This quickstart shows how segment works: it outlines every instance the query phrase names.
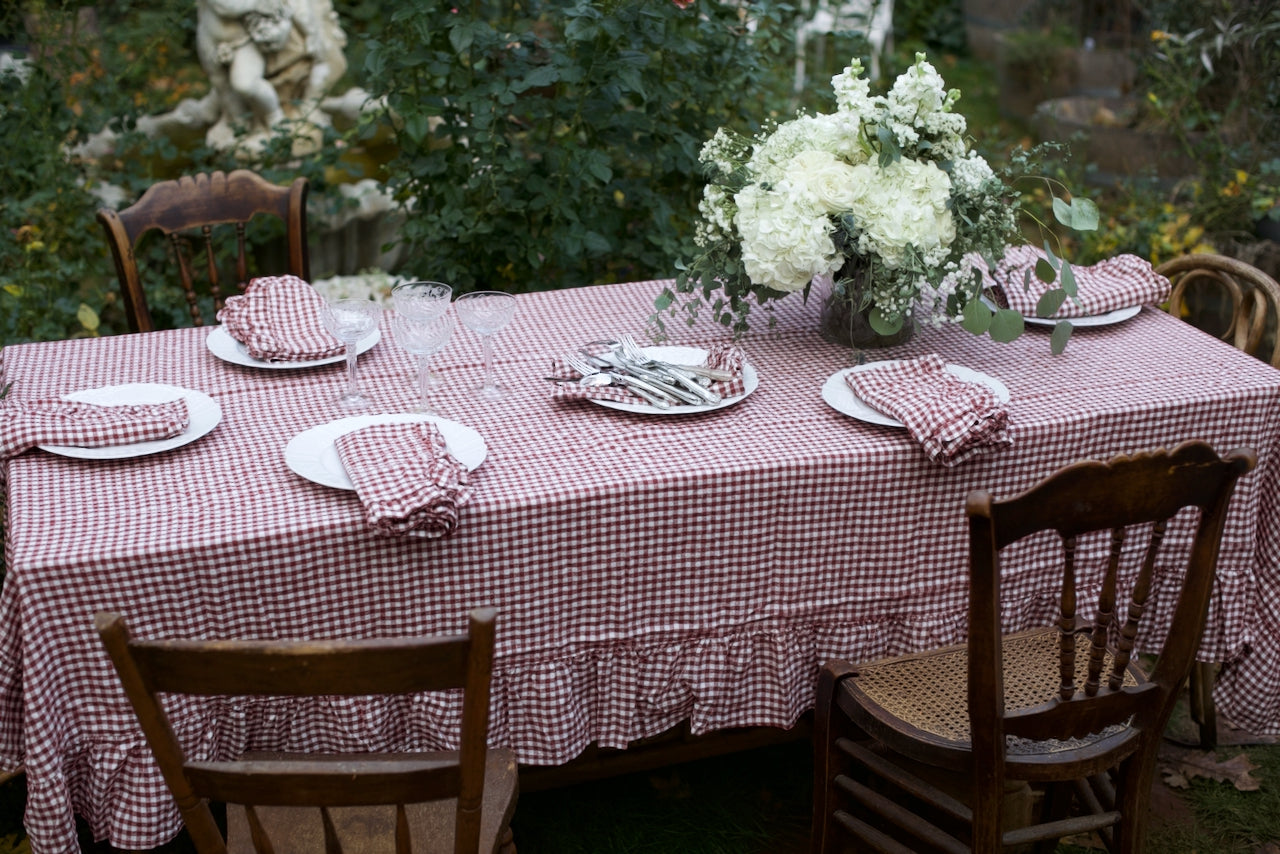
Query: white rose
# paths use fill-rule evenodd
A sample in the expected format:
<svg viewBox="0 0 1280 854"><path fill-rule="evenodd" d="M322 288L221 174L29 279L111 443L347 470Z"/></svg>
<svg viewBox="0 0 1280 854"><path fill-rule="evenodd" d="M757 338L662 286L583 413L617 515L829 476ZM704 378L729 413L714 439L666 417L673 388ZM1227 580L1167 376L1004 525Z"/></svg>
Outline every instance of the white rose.
<svg viewBox="0 0 1280 854"><path fill-rule="evenodd" d="M792 161L786 172L786 180L794 186L810 193L821 210L827 214L844 212L852 209L856 195L854 189L855 174L852 166L840 160L830 152L818 150L809 150L800 153Z"/></svg>

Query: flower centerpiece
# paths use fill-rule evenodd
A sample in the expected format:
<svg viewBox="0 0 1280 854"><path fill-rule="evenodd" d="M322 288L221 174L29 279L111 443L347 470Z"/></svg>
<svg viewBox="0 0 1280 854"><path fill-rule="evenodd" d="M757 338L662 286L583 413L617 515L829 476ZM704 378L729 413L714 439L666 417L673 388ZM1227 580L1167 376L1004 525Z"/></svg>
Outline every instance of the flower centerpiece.
<svg viewBox="0 0 1280 854"><path fill-rule="evenodd" d="M815 277L831 277L832 283L822 322L823 336L862 347L893 343L910 332L913 318L959 319L969 331L1008 341L1022 333L1022 317L1015 311L990 308L978 299L982 283L977 264L995 264L1010 243L1021 242L1016 193L967 142L965 117L953 111L960 92L945 89L942 78L920 53L914 65L897 78L886 96L874 96L857 60L832 79L837 109L830 114L801 114L750 139L721 128L702 150L701 159L708 176L695 235L698 255L678 265L677 281L654 301L659 313L674 307L680 297L692 320L701 305L710 306L718 322L746 332L751 308L799 291L807 295ZM1062 224L1081 229L1096 227L1097 208L1081 197L1069 201L1054 195L1054 213ZM1050 291L1057 303L1074 293L1070 266L1055 255L1046 240L1050 263L1036 275L1060 286ZM1055 350L1064 347L1069 328L1055 336ZM1015 154L1014 165L1027 166L1028 154Z"/></svg>

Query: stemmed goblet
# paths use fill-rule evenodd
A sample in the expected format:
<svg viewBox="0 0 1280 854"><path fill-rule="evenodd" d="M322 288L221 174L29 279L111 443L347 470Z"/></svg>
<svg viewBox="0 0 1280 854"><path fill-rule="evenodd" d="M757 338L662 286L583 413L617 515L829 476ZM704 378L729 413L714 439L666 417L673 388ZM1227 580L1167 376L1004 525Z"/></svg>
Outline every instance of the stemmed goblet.
<svg viewBox="0 0 1280 854"><path fill-rule="evenodd" d="M476 391L477 396L490 400L499 400L506 396L506 390L497 384L494 375L494 357L492 336L506 326L514 316L517 301L512 295L493 291L478 291L461 295L454 303L460 322L481 337L484 360L484 382Z"/></svg>
<svg viewBox="0 0 1280 854"><path fill-rule="evenodd" d="M361 393L357 379L357 343L376 328L380 312L379 305L369 300L352 298L326 301L322 309L322 319L326 329L346 345L346 388L337 400L338 406L348 409L359 409L367 407L371 401Z"/></svg>
<svg viewBox="0 0 1280 854"><path fill-rule="evenodd" d="M452 295L452 287L447 284L431 281L413 281L399 283L392 288L391 299L396 312L401 315L430 320L440 316L448 309Z"/></svg>
<svg viewBox="0 0 1280 854"><path fill-rule="evenodd" d="M392 303L397 315L418 320L428 321L440 317L448 310L452 296L452 287L444 283L432 281L410 281L394 285L391 292ZM428 371L426 377L427 387L433 390L443 385L443 381L434 371Z"/></svg>
<svg viewBox="0 0 1280 854"><path fill-rule="evenodd" d="M429 390L433 388L428 367L430 357L445 347L450 339L454 328L454 317L447 313L429 319L425 319L397 312L392 319L392 329L397 345L417 358L417 379L419 391L419 403L412 411L429 414L432 410L429 401Z"/></svg>

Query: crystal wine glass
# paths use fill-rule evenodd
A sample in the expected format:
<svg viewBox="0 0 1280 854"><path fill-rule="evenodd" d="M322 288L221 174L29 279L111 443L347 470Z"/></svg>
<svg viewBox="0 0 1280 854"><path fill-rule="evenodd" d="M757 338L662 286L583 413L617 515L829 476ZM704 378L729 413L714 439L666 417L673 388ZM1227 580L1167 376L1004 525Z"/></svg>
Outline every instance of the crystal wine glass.
<svg viewBox="0 0 1280 854"><path fill-rule="evenodd" d="M452 287L444 283L432 281L410 281L394 285L391 292L392 303L397 315L424 320L431 320L441 316L448 310L452 296ZM443 380L433 371L428 371L426 382L431 390L437 389L443 385Z"/></svg>
<svg viewBox="0 0 1280 854"><path fill-rule="evenodd" d="M346 409L359 409L367 407L371 401L360 392L357 380L357 343L376 328L380 312L379 305L366 299L341 299L325 302L322 311L322 320L327 330L346 345L346 388L337 400L339 406Z"/></svg>
<svg viewBox="0 0 1280 854"><path fill-rule="evenodd" d="M396 314L428 320L441 316L448 309L452 295L452 287L447 284L431 281L414 281L397 284L392 288L391 297Z"/></svg>
<svg viewBox="0 0 1280 854"><path fill-rule="evenodd" d="M426 319L397 312L392 319L392 329L397 345L417 358L417 377L419 392L419 402L413 411L430 414L432 410L428 399L429 391L434 387L429 380L428 364L430 357L445 347L450 339L454 328L454 317L446 313L430 319Z"/></svg>
<svg viewBox="0 0 1280 854"><path fill-rule="evenodd" d="M463 325L480 336L484 355L484 380L482 386L476 390L476 395L489 400L501 400L506 394L506 390L496 383L494 376L494 358L492 336L506 326L514 316L517 302L512 295L493 291L478 291L461 295L454 303L459 319Z"/></svg>

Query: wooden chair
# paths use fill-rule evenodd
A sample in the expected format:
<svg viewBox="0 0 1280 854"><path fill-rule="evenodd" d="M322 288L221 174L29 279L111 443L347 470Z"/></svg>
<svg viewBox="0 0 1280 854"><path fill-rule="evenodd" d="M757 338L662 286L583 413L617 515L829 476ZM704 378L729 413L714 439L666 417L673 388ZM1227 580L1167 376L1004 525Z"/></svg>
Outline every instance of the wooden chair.
<svg viewBox="0 0 1280 854"><path fill-rule="evenodd" d="M96 615L97 627L198 852L328 852L388 850L399 852L443 851L457 854L515 850L509 825L517 798L516 765L512 751L486 748L495 612L484 608L471 613L468 634L421 639L268 642L246 641L134 641L123 617L106 612ZM232 761L208 761L187 757L157 696L162 693L213 696L294 696L408 694L462 687L463 709L460 750L401 754L247 754ZM228 833L225 843L207 803L226 802ZM376 849L364 847L376 840L382 844Z"/></svg>
<svg viewBox="0 0 1280 854"><path fill-rule="evenodd" d="M1189 290L1205 284L1224 290L1231 301L1230 323L1220 337L1237 348L1270 363L1274 367L1280 367L1280 298L1280 284L1266 273L1247 263L1225 256L1210 254L1193 254L1171 259L1155 269L1170 280L1173 286L1168 304L1168 312L1179 319L1183 316ZM1198 726L1200 747L1212 750L1217 744L1217 716L1212 692L1218 666L1211 662L1197 662L1193 667L1189 684L1191 715Z"/></svg>
<svg viewBox="0 0 1280 854"><path fill-rule="evenodd" d="M1113 851L1140 852L1158 745L1181 684L1187 678L1205 619L1226 511L1236 480L1255 465L1256 454L1244 448L1220 458L1203 442L1188 442L1178 448L1068 466L1022 494L1001 502L977 490L967 500L970 534L969 640L963 645L859 665L833 660L820 673L815 721L815 799L813 849L816 853L848 850L986 852L1038 842L1043 850L1061 836L1096 831ZM999 550L1016 544L1045 560L1061 561L1062 587L1056 626L1001 635ZM1181 588L1167 589L1178 573L1163 560L1158 601L1174 625L1149 676L1132 658L1167 520L1184 507L1198 507L1199 517ZM1013 827L1004 795L1016 780L1044 788L1040 816L1025 808L1028 826ZM1091 620L1076 615L1076 590L1099 580L1098 614ZM1033 802L1028 788L1023 806Z"/></svg>
<svg viewBox="0 0 1280 854"><path fill-rule="evenodd" d="M154 184L135 203L121 212L102 207L96 215L105 230L121 288L127 320L131 332L152 331L154 327L139 272L135 251L143 234L156 229L167 237L178 264L182 285L195 326L203 325L193 269L194 244L198 239L203 245L207 283L217 311L224 299L214 236L214 226L234 225L237 245L234 287L242 291L249 278L245 227L258 213L277 217L284 221L287 247L287 271L309 282L310 274L306 228L307 179L299 177L288 187L277 186L248 170L236 170L229 173L196 174Z"/></svg>
<svg viewBox="0 0 1280 854"><path fill-rule="evenodd" d="M1155 270L1170 279L1173 286L1168 305L1169 314L1182 318L1188 289L1200 282L1223 288L1230 298L1232 307L1230 324L1220 337L1237 348L1267 361L1274 367L1280 367L1280 351L1274 319L1280 318L1280 284L1266 273L1247 263L1225 256L1209 254L1192 254L1169 260ZM1268 317L1273 319L1268 330Z"/></svg>

